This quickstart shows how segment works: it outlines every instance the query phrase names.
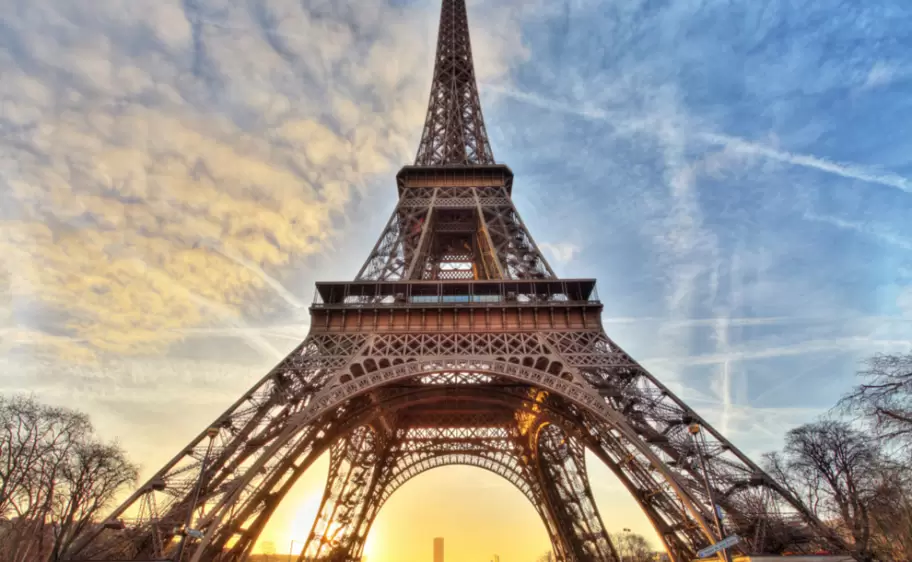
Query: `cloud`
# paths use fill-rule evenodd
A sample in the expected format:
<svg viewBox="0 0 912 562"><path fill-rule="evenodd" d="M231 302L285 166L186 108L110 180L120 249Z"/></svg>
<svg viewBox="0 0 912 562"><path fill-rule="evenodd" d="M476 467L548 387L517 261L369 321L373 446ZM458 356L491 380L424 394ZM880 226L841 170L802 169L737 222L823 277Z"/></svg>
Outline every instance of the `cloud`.
<svg viewBox="0 0 912 562"><path fill-rule="evenodd" d="M819 171L850 179L891 187L912 194L912 180L897 174L875 170L855 163L835 162L809 154L781 150L732 135L705 131L686 123L686 113L682 110L677 113L677 118L684 121L677 123L668 119L669 115L662 112L633 114L629 111L609 110L596 107L584 101L580 104L566 103L537 95L489 84L489 89L501 95L548 110L575 115L586 119L609 122L619 134L651 135L668 138L673 135L692 142L709 144L723 147L729 158L736 155L759 157ZM707 155L706 172L714 173L719 164L713 160L713 155Z"/></svg>
<svg viewBox="0 0 912 562"><path fill-rule="evenodd" d="M660 317L605 317L601 321L606 324L624 324L645 323L649 324L660 323L665 328L672 328L689 329L699 327L716 327L721 324L740 327L749 326L770 326L788 324L805 321L826 321L830 319L806 319L787 317L777 317L735 318L731 317L715 318L672 319Z"/></svg>
<svg viewBox="0 0 912 562"><path fill-rule="evenodd" d="M904 176L855 163L832 161L807 152L781 150L778 146L749 140L754 121L736 118L737 104L729 111L730 100L717 96L718 111L699 113L684 99L706 100L674 75L663 81L650 74L649 66L654 57L640 53L634 58L640 66L625 69L623 59L592 79L593 88L575 72L594 61L587 59L562 71L560 81L542 73L549 88L528 89L491 84L483 86L501 98L557 114L554 119L575 136L581 130L605 139L596 150L626 164L646 160L650 171L661 172L644 177L628 170L608 174L613 180L636 184L637 208L630 212L654 244L643 254L642 275L651 283L656 275L663 285L665 310L657 327L659 338L650 342L682 360L674 366L711 366L715 371L708 379L686 379L689 386L708 383L722 405L720 428L725 433L736 405L749 399L746 362L771 357L793 357L797 363L818 350L839 349L841 337L851 337L859 333L823 334L824 326L839 320L780 316L800 305L805 314L831 318L832 297L808 283L809 296L795 286L805 283L800 272L788 275L790 282L780 282L779 259L796 259L792 243L761 232L745 232L748 221L775 221L788 204L776 200L776 189L755 172L762 171L773 182L788 181L789 167L803 168L834 176L912 193L912 182ZM783 342L746 350L740 343L746 338L759 339L772 331L758 329L765 326L777 328ZM873 224L863 230L868 235L906 250L906 241ZM865 354L879 346L868 339L846 345L855 354ZM749 185L740 187L738 195L720 194L718 184L730 184L734 178ZM774 320L737 318L762 307ZM776 285L778 292L760 304L757 294ZM716 132L734 127L735 122L744 136ZM805 294L801 303L786 304L797 294ZM603 172L595 172L588 179L601 182ZM590 128L579 120L597 123L600 127ZM606 323L631 320L605 318ZM605 203L593 196L592 206ZM852 315L851 322L861 322L860 315ZM626 216L627 208L614 216Z"/></svg>
<svg viewBox="0 0 912 562"><path fill-rule="evenodd" d="M898 77L902 74L899 68L891 64L880 61L876 61L865 78L862 89L869 90L886 86L893 82Z"/></svg>
<svg viewBox="0 0 912 562"><path fill-rule="evenodd" d="M876 340L865 337L850 337L821 340L808 341L792 344L754 349L733 350L723 353L700 354L684 357L646 359L644 363L657 364L668 364L680 366L689 366L723 364L727 362L760 360L765 359L809 354L842 350L847 351L878 349L886 351L897 350L905 350L912 347L912 342L905 340Z"/></svg>
<svg viewBox="0 0 912 562"><path fill-rule="evenodd" d="M903 317L910 319L912 319L912 287L907 287L902 289L896 300L896 304L901 312Z"/></svg>
<svg viewBox="0 0 912 562"><path fill-rule="evenodd" d="M540 248L550 256L556 262L561 265L565 265L573 260L577 254L581 251L581 247L573 243L567 242L560 242L556 243L543 243L539 244Z"/></svg>
<svg viewBox="0 0 912 562"><path fill-rule="evenodd" d="M181 329L197 326L245 326L247 321L306 306L297 288L288 288L282 277L303 258L332 251L340 219L375 178L412 159L424 118L438 10L375 1L365 6L323 2L304 4L258 0L243 5L219 0L98 0L89 13L64 0L22 2L0 35L0 220L0 260L10 276L10 308L18 308L14 322L30 335L29 348L71 348L71 355L160 353L183 337ZM495 81L526 55L515 18L479 19L474 28L485 55L478 58L478 75ZM509 14L509 5L485 9L500 15Z"/></svg>

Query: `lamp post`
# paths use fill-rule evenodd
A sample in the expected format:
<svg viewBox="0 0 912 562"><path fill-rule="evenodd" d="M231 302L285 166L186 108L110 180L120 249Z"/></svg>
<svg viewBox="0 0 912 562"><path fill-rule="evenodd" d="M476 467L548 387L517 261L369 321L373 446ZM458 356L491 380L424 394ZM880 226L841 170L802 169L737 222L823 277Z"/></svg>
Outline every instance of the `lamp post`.
<svg viewBox="0 0 912 562"><path fill-rule="evenodd" d="M622 554L623 548L618 548L618 552L617 552L619 559L620 557L620 562L624 562L624 555ZM631 533L631 529L627 528L622 528L622 532L627 534ZM622 545L618 545L619 547Z"/></svg>
<svg viewBox="0 0 912 562"><path fill-rule="evenodd" d="M288 557L288 562L292 562L291 561L292 554L294 550L294 545L295 543L299 543L306 546L306 542L293 539L292 539L290 543Z"/></svg>
<svg viewBox="0 0 912 562"><path fill-rule="evenodd" d="M194 510L199 499L208 462L214 446L215 440L219 433L218 427L209 427L206 432L209 439L205 455L201 462L199 474L194 489L192 501L189 505L185 521L181 533L181 537L175 555L175 562L182 562L183 555L188 536L197 540L202 539L204 535L200 530L192 529L191 525L193 521Z"/></svg>
<svg viewBox="0 0 912 562"><path fill-rule="evenodd" d="M707 467L703 447L705 444L705 438L701 432L701 426L697 423L692 423L688 429L698 456L703 474L703 478L708 500L713 514L713 518L720 541L725 538L725 533L723 525L723 521L719 509L716 505L709 473ZM730 562L730 557L727 548L723 548L719 554L723 562Z"/></svg>

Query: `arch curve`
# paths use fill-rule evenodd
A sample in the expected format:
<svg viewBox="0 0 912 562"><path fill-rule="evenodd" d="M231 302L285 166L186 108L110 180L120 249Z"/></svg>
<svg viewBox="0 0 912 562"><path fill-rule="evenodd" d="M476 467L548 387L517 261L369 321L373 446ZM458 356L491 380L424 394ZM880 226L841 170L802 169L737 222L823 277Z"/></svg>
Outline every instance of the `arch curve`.
<svg viewBox="0 0 912 562"><path fill-rule="evenodd" d="M460 357L429 360L413 360L374 371L346 383L338 380L324 391L318 393L305 409L291 418L283 432L275 441L268 452L260 457L245 473L239 483L239 490L258 471L263 470L267 460L281 451L283 446L305 428L317 422L320 417L344 407L354 398L361 397L390 384L422 376L447 372L467 372L500 377L544 390L572 405L577 413L589 417L588 426L605 424L605 430L615 435L615 439L626 443L658 474L683 507L682 513L686 513L707 541L716 541L714 533L702 511L697 508L691 495L657 453L629 424L620 413L615 410L591 388L584 388L562 378L529 366L483 357ZM207 530L191 562L198 562L233 503L234 497L228 494L208 515L202 526ZM644 500L636 496L637 501L642 505Z"/></svg>

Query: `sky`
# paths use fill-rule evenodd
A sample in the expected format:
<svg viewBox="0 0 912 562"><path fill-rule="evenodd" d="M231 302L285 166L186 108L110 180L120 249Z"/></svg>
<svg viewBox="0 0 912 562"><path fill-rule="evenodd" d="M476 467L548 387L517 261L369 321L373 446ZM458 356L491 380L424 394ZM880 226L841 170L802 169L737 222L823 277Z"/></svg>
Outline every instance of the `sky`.
<svg viewBox="0 0 912 562"><path fill-rule="evenodd" d="M414 160L427 102L439 7L436 0L0 0L0 393L32 392L38 399L87 411L103 437L118 440L147 477L306 336L314 281L353 279L395 204L395 171ZM744 450L755 457L780 446L787 430L827 412L852 383L864 357L912 348L912 122L912 8L906 0L846 1L469 0L469 16L482 104L495 158L514 169L514 202L559 276L597 278L608 334ZM370 562L423 562L431 558L433 536L446 537L448 561L530 562L548 548L544 527L518 490L479 468L455 467L431 470L405 485L384 507L367 543ZM327 471L325 458L303 478L263 533L280 553L307 536ZM608 529L651 533L642 514L609 472L589 459L594 491Z"/></svg>

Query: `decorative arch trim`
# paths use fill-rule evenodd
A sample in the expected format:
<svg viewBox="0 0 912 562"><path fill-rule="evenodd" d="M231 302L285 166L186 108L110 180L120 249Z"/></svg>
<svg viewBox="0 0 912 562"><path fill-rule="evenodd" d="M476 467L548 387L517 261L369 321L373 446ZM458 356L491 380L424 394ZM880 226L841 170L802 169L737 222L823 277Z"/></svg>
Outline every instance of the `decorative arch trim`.
<svg viewBox="0 0 912 562"><path fill-rule="evenodd" d="M409 362L378 370L344 383L340 382L317 394L305 409L290 419L286 428L267 453L260 457L241 478L235 492L226 496L210 513L203 525L207 530L190 562L200 562L200 558L208 546L220 522L230 510L244 486L255 472L263 469L268 459L301 430L335 408L343 405L349 400L391 383L418 376L450 371L462 371L501 376L548 390L580 407L617 431L645 457L677 496L709 542L715 542L717 538L709 524L669 468L630 426L620 413L611 408L595 391L532 367L484 357L441 358Z"/></svg>

